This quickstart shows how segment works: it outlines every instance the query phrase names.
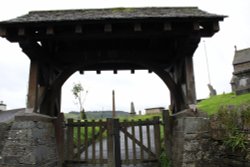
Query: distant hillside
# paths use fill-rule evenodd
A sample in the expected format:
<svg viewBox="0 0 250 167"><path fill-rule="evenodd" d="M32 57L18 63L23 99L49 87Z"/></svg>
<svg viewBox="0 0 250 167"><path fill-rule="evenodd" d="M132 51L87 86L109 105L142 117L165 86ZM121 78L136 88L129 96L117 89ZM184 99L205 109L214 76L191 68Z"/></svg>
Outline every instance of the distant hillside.
<svg viewBox="0 0 250 167"><path fill-rule="evenodd" d="M224 94L216 96L211 97L198 103L198 109L200 109L202 111L206 112L210 115L218 112L219 108L222 106L229 106L231 105L236 106L240 106L246 104L250 104L250 93L241 95L235 95L234 93L230 93L228 94Z"/></svg>
<svg viewBox="0 0 250 167"><path fill-rule="evenodd" d="M87 111L86 114L88 119L99 119L108 118L112 118L112 111ZM68 118L79 119L79 112L72 111L68 113L64 113L65 118ZM127 112L123 111L116 111L116 115L119 117L126 117L131 115Z"/></svg>

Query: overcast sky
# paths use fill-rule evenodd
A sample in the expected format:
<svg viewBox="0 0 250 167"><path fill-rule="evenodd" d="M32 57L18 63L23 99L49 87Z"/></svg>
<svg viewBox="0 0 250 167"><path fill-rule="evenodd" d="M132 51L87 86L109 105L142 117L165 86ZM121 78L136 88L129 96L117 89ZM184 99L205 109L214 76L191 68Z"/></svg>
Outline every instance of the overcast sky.
<svg viewBox="0 0 250 167"><path fill-rule="evenodd" d="M234 53L234 45L236 45L238 50L250 47L250 0L196 0L198 1L190 0L126 0L34 0L9 0L1 3L0 10L0 21L10 19L27 13L32 10L72 9L95 8L120 7L140 7L163 6L197 6L201 9L211 13L226 15L229 17L220 23L220 31L211 38L202 39L194 55L194 64L197 98L207 98L209 94L207 86L208 82L208 77L204 47L206 44L211 81L212 84L219 94L231 91L230 83L233 69L232 64ZM69 78L63 87L62 102L62 111L66 112L79 109L71 92L73 83L81 82L84 88L89 92L86 98L84 105L85 110L110 110L112 107L112 90L116 91L116 106L117 110L122 110L129 111L132 100L137 111L150 107L167 107L169 104L169 91L160 78L153 73L150 74L145 71L136 71L135 74L130 74L130 71L119 71L116 75L112 72L102 72L100 76L93 72L86 72L83 76L77 73ZM17 44L9 42L0 37L0 101L4 101L8 109L25 107L28 82L29 60L22 52Z"/></svg>

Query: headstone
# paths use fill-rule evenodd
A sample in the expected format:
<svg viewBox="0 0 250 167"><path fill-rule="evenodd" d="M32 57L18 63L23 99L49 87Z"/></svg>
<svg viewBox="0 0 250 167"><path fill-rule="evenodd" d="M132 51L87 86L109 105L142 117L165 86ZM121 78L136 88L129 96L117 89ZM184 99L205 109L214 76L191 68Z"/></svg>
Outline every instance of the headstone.
<svg viewBox="0 0 250 167"><path fill-rule="evenodd" d="M131 102L130 114L133 115L135 115L136 114L134 104L135 103Z"/></svg>
<svg viewBox="0 0 250 167"><path fill-rule="evenodd" d="M210 97L218 95L217 94L217 92L216 91L211 84L208 84L208 87L210 92L209 96L210 94Z"/></svg>

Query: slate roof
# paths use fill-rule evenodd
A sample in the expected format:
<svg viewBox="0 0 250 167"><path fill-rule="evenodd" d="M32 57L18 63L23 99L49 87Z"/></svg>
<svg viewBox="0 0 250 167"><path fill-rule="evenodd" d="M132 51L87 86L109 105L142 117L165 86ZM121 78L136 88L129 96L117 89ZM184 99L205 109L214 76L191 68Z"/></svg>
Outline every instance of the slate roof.
<svg viewBox="0 0 250 167"><path fill-rule="evenodd" d="M233 65L239 64L247 62L250 62L250 48L246 48L248 49L239 50L235 52L234 60L233 61Z"/></svg>
<svg viewBox="0 0 250 167"><path fill-rule="evenodd" d="M44 11L32 11L25 15L6 21L0 22L0 24L12 24L10 23L16 24L25 23L58 22L66 21L67 22L71 22L91 20L91 21L96 20L103 20L130 19L151 19L158 18L156 19L165 18L170 18L168 19L175 18L190 18L211 19L222 20L225 16L213 14L206 12L201 10L196 7L153 7L149 8L117 8L97 9L93 9L71 10L66 10Z"/></svg>

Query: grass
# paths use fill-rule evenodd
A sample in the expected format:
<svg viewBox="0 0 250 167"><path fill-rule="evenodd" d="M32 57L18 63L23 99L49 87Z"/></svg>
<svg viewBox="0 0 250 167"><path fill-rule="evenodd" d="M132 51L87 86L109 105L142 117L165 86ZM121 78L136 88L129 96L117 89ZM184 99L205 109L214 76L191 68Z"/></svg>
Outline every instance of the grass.
<svg viewBox="0 0 250 167"><path fill-rule="evenodd" d="M230 93L228 94L224 94L216 96L211 97L198 103L198 109L204 112L208 113L208 115L211 115L217 113L220 107L223 106L228 106L232 105L235 106L239 106L245 104L250 103L250 93L241 95L235 95L234 93Z"/></svg>

